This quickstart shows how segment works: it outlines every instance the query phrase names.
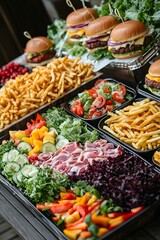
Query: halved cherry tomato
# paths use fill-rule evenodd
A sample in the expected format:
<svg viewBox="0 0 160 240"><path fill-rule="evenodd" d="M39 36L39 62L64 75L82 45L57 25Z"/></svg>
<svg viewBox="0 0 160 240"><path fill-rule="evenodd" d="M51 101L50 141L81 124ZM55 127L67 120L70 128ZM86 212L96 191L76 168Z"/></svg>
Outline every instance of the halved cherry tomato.
<svg viewBox="0 0 160 240"><path fill-rule="evenodd" d="M110 91L108 87L107 86L104 90L104 93L110 93Z"/></svg>
<svg viewBox="0 0 160 240"><path fill-rule="evenodd" d="M93 97L95 99L98 95L97 91L93 88L89 89L89 95Z"/></svg>
<svg viewBox="0 0 160 240"><path fill-rule="evenodd" d="M98 79L95 83L94 86L98 87L96 86L101 85L102 85L106 82L108 82L106 80L102 79Z"/></svg>
<svg viewBox="0 0 160 240"><path fill-rule="evenodd" d="M83 116L84 115L84 111L82 103L80 100L76 100L70 107L70 109L71 111L79 116Z"/></svg>
<svg viewBox="0 0 160 240"><path fill-rule="evenodd" d="M120 85L117 91L121 92L123 95L124 97L126 94L126 87L124 85Z"/></svg>
<svg viewBox="0 0 160 240"><path fill-rule="evenodd" d="M98 108L98 109L103 107L106 103L106 98L104 96L100 95L94 100L93 104L92 102L92 107L94 107Z"/></svg>
<svg viewBox="0 0 160 240"><path fill-rule="evenodd" d="M88 119L91 119L93 114L96 112L96 108L95 107L91 107L91 108L88 113Z"/></svg>
<svg viewBox="0 0 160 240"><path fill-rule="evenodd" d="M112 96L114 100L115 101L121 103L125 102L125 100L122 94L118 92L114 92L112 95Z"/></svg>
<svg viewBox="0 0 160 240"><path fill-rule="evenodd" d="M112 105L106 105L106 110L107 112L113 110L114 108L114 106Z"/></svg>
<svg viewBox="0 0 160 240"><path fill-rule="evenodd" d="M106 105L113 105L113 101L111 100L107 100L106 103Z"/></svg>
<svg viewBox="0 0 160 240"><path fill-rule="evenodd" d="M88 119L91 119L96 118L102 116L103 112L104 111L97 111L96 108L91 108L89 111L88 115Z"/></svg>

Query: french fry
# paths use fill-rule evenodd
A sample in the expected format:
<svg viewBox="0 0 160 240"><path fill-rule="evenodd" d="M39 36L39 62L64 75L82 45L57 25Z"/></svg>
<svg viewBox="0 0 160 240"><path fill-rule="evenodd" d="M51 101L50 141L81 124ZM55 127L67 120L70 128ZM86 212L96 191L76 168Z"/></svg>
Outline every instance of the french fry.
<svg viewBox="0 0 160 240"><path fill-rule="evenodd" d="M159 146L160 146L160 104L155 101L151 100L147 98L142 101L133 103L133 104L126 107L124 109L115 111L115 113L107 113L111 116L103 122L106 124L102 128L109 132L123 141L134 147L135 149L142 150L151 150Z"/></svg>
<svg viewBox="0 0 160 240"><path fill-rule="evenodd" d="M32 73L27 73L24 75L19 75L13 80L9 80L1 90L0 88L0 109L1 113L0 118L0 129L4 128L9 124L15 121L23 116L28 113L42 106L47 103L50 103L54 100L63 95L68 91L80 85L84 82L88 81L94 77L93 66L90 64L85 64L80 62L80 58L70 59L66 56L62 58L58 58L53 60L45 66L40 66L32 69Z"/></svg>

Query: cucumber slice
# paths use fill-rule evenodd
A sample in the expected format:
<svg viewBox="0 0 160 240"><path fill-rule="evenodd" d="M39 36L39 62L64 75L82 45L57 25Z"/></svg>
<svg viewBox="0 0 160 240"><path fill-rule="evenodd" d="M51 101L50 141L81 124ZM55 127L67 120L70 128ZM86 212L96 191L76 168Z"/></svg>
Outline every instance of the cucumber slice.
<svg viewBox="0 0 160 240"><path fill-rule="evenodd" d="M19 151L15 149L13 149L9 151L8 154L8 160L9 162L13 162L15 158L19 153Z"/></svg>
<svg viewBox="0 0 160 240"><path fill-rule="evenodd" d="M35 176L38 172L38 168L35 166L31 164L28 164L24 166L23 167L21 170L22 175L25 177L29 178Z"/></svg>
<svg viewBox="0 0 160 240"><path fill-rule="evenodd" d="M14 160L14 162L18 163L22 168L25 164L29 164L29 161L26 155L22 154L19 154L19 156L18 154Z"/></svg>
<svg viewBox="0 0 160 240"><path fill-rule="evenodd" d="M42 147L42 152L50 152L54 153L56 150L56 149L55 145L50 142L48 142L44 143L44 145Z"/></svg>
<svg viewBox="0 0 160 240"><path fill-rule="evenodd" d="M32 149L31 145L25 142L22 142L18 144L17 149L20 151L26 151L27 149L28 152L32 150Z"/></svg>
<svg viewBox="0 0 160 240"><path fill-rule="evenodd" d="M63 136L62 135L58 135L56 139L56 148L59 149L63 147L64 146L69 143L68 139L67 139Z"/></svg>
<svg viewBox="0 0 160 240"><path fill-rule="evenodd" d="M4 168L5 175L6 174L11 176L12 175L14 175L14 173L19 171L20 169L20 165L18 163L10 162L11 163L7 163Z"/></svg>
<svg viewBox="0 0 160 240"><path fill-rule="evenodd" d="M8 152L7 152L5 153L4 153L2 158L2 162L7 163L8 161Z"/></svg>
<svg viewBox="0 0 160 240"><path fill-rule="evenodd" d="M17 175L17 171L12 177L12 178L15 184L16 183L18 185Z"/></svg>
<svg viewBox="0 0 160 240"><path fill-rule="evenodd" d="M21 183L23 180L23 176L21 172L21 169L19 172L18 171L16 175L17 181L17 182Z"/></svg>

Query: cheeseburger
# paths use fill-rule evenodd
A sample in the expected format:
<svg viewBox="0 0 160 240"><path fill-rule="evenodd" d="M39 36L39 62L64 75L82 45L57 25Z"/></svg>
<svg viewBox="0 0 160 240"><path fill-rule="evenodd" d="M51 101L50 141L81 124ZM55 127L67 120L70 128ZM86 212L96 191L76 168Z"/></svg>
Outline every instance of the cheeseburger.
<svg viewBox="0 0 160 240"><path fill-rule="evenodd" d="M150 66L150 67L148 71L148 73L145 77L145 88L146 88L152 92L154 94L160 97L160 59L156 61Z"/></svg>
<svg viewBox="0 0 160 240"><path fill-rule="evenodd" d="M144 48L149 42L147 37L148 29L147 27L143 22L131 20L119 24L113 29L110 35L110 38L108 42L108 49L112 54L114 57L120 59L131 58L142 54Z"/></svg>
<svg viewBox="0 0 160 240"><path fill-rule="evenodd" d="M88 7L84 8L78 9L69 14L66 19L66 27L69 39L73 42L79 42L82 37L83 37L85 33L85 29L88 24L96 18L98 17L98 14L94 9L90 8L86 8Z"/></svg>
<svg viewBox="0 0 160 240"><path fill-rule="evenodd" d="M28 64L29 65L33 67L37 66L38 65L44 65L46 64L54 57L55 53L54 46L53 42L49 39L45 37L41 36L33 38L31 38L27 43L25 49L26 56L26 60Z"/></svg>
<svg viewBox="0 0 160 240"><path fill-rule="evenodd" d="M87 40L82 44L85 46L86 46L88 52L95 52L96 50L108 47L108 45L107 45L111 30L119 23L118 19L111 16L103 16L96 19L90 23L89 24L86 28L85 35L86 33Z"/></svg>

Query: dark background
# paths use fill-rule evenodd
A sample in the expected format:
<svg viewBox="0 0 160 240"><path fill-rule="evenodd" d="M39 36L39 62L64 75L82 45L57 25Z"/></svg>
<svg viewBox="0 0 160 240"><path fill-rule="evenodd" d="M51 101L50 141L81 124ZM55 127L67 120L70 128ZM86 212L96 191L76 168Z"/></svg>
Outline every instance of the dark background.
<svg viewBox="0 0 160 240"><path fill-rule="evenodd" d="M0 67L22 54L26 44L28 40L23 34L24 31L28 31L32 37L43 35L43 36L47 36L47 25L51 24L56 18L61 18L65 19L68 14L73 10L68 7L65 0L25 0L27 1L21 0L0 0ZM75 8L81 8L82 4L80 0L71 0ZM94 0L86 3L87 7L99 2Z"/></svg>

